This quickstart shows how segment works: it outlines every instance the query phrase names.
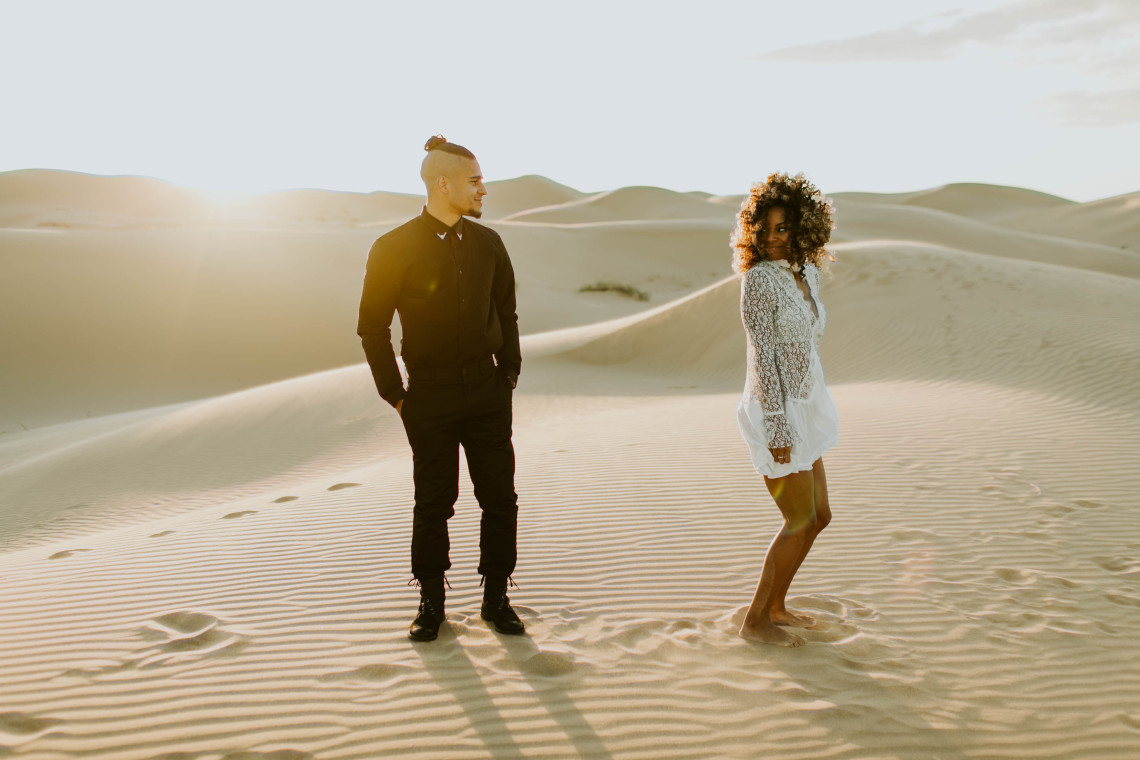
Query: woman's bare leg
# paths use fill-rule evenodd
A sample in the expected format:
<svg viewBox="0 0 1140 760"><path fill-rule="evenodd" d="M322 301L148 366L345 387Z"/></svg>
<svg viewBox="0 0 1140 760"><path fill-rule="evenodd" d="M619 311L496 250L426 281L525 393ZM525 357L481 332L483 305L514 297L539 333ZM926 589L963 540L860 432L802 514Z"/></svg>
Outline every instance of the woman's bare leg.
<svg viewBox="0 0 1140 760"><path fill-rule="evenodd" d="M824 467L821 457L813 465L812 474L814 482L814 494L815 519L812 531L805 542L802 552L782 587L777 590L770 614L771 620L776 624L807 628L813 628L817 622L813 616L804 613L786 610L785 598L793 578L812 547L815 539L829 523L831 518Z"/></svg>
<svg viewBox="0 0 1140 760"><path fill-rule="evenodd" d="M814 473L805 471L790 474L781 478L765 480L784 519L783 527L773 540L765 558L759 583L739 633L743 638L792 647L803 644L804 640L776 625L772 618L773 605L781 588L786 589L805 552L805 544L813 534L815 520Z"/></svg>

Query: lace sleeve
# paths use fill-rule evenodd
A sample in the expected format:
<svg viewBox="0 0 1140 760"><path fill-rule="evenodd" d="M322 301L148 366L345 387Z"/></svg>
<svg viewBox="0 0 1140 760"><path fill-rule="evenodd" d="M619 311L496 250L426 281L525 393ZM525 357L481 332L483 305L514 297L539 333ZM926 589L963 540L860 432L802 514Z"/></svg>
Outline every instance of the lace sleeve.
<svg viewBox="0 0 1140 760"><path fill-rule="evenodd" d="M815 296L815 302L817 313L817 322L814 337L817 350L818 348L819 340L822 336L826 327L827 321L827 311L822 300L822 271L817 265L809 265L805 270L811 279L812 290Z"/></svg>
<svg viewBox="0 0 1140 760"><path fill-rule="evenodd" d="M757 271L745 275L741 295L741 315L754 349L754 364L749 373L755 377L754 392L763 409L768 437L768 448L783 448L792 446L793 437L787 425L782 388L775 361L775 327L776 295L772 282Z"/></svg>

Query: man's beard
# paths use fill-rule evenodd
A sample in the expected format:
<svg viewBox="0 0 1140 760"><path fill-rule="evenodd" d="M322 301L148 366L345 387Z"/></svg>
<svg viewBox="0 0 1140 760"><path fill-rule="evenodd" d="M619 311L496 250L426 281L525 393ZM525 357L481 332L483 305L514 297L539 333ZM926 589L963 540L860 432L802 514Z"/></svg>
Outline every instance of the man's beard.
<svg viewBox="0 0 1140 760"><path fill-rule="evenodd" d="M478 208L473 207L468 209L464 215L477 219L481 218L482 210Z"/></svg>

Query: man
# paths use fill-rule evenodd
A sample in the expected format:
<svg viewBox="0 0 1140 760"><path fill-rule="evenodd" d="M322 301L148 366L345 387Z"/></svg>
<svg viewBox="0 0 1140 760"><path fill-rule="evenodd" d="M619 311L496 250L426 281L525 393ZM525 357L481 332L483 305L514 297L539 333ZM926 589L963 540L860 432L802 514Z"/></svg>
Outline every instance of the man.
<svg viewBox="0 0 1140 760"><path fill-rule="evenodd" d="M444 575L450 568L447 521L453 514L458 492L458 451L462 445L481 512L479 573L483 576L484 591L481 614L500 633L521 634L526 631L505 594L516 563L517 497L514 488L514 452L511 439L512 397L521 366L513 268L499 234L469 218L480 218L486 190L478 162L470 151L439 136L429 139L420 172L428 193L423 213L376 240L369 255L359 313L358 332L379 393L401 415L412 451L415 494L411 550L412 573L420 588L420 609L408 632L412 640L433 641L444 619ZM390 329L394 311L399 312L403 333L401 352L409 380L406 390L392 348Z"/></svg>

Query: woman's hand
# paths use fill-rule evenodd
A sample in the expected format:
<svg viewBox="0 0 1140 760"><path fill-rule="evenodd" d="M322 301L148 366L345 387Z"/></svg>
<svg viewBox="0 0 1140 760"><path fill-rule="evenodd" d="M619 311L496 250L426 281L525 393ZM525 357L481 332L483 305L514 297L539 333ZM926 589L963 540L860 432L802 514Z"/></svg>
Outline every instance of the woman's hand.
<svg viewBox="0 0 1140 760"><path fill-rule="evenodd" d="M770 448L769 450L773 458L776 463L790 463L790 447L785 447L783 448Z"/></svg>

